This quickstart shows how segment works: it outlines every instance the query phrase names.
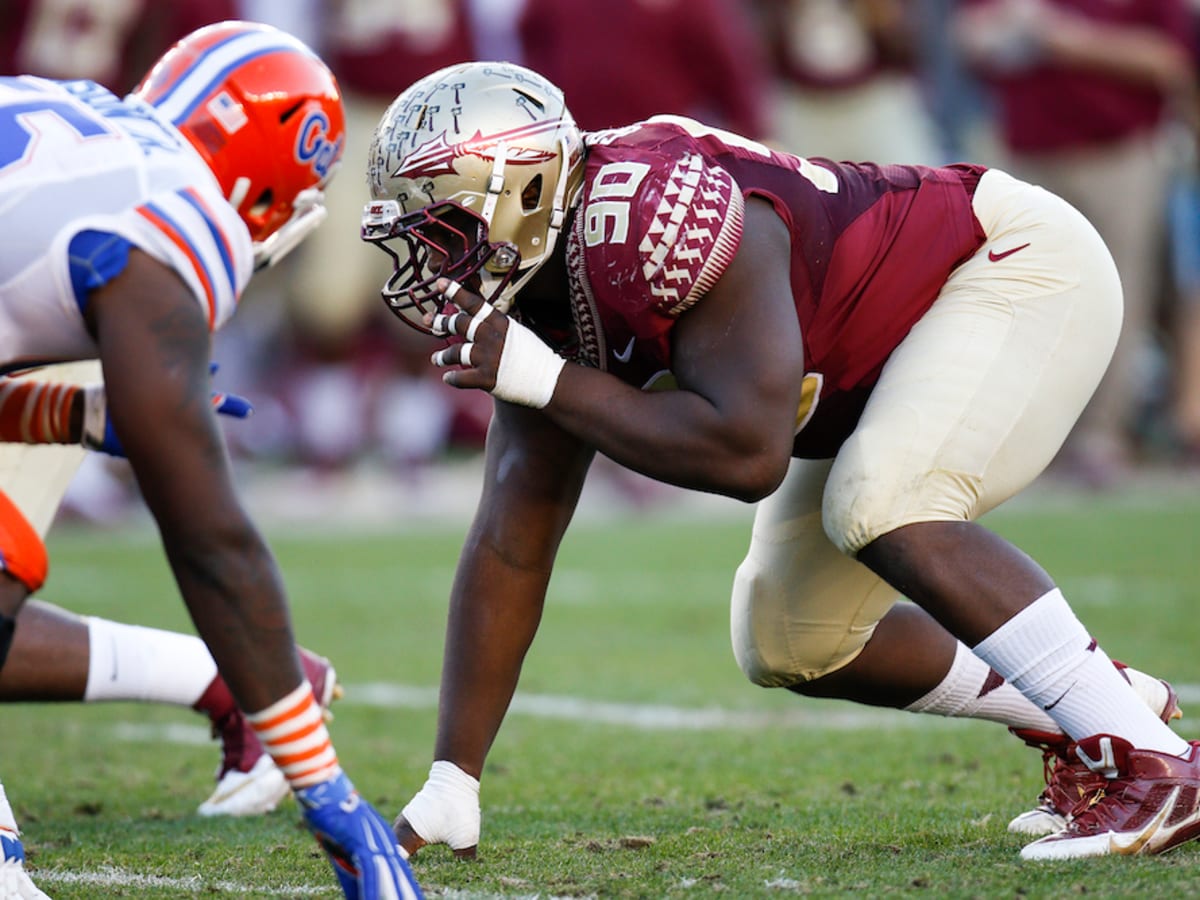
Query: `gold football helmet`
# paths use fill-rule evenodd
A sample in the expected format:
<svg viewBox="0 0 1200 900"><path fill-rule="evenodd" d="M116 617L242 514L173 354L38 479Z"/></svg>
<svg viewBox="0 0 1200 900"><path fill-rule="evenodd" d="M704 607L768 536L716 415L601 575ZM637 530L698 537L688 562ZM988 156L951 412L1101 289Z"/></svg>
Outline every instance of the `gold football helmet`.
<svg viewBox="0 0 1200 900"><path fill-rule="evenodd" d="M400 319L424 332L423 314L440 310L442 302L433 284L441 276L465 283L502 311L509 311L516 293L551 255L568 211L578 198L583 176L583 140L558 88L533 71L510 63L476 62L447 67L416 82L394 100L375 129L368 161L368 182L372 199L364 208L361 237L391 255L395 267L381 294Z"/></svg>

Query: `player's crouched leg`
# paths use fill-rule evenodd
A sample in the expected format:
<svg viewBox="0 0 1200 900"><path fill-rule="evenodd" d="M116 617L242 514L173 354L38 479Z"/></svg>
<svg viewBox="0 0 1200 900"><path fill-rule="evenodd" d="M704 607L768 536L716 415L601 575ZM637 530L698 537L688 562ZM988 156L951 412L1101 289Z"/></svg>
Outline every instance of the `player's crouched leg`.
<svg viewBox="0 0 1200 900"><path fill-rule="evenodd" d="M749 681L765 687L789 687L833 671L854 657L870 637L875 625L897 599L897 593L869 570L841 552L826 536L822 521L821 502L830 463L794 459L780 488L758 506L749 549L735 576L731 600L731 633L734 655Z"/></svg>

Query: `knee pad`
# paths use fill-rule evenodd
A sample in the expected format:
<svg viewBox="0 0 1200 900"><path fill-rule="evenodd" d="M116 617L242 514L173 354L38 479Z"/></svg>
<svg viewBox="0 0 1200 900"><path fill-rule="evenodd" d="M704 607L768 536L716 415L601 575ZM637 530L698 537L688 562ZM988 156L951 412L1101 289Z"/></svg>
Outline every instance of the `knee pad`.
<svg viewBox="0 0 1200 900"><path fill-rule="evenodd" d="M762 596L772 589L765 584L770 578L748 559L736 570L731 601L731 636L733 653L740 669L750 682L763 687L783 687L796 682L800 677L789 672L785 636L768 621L764 621Z"/></svg>
<svg viewBox="0 0 1200 900"><path fill-rule="evenodd" d="M861 650L873 631L875 619L866 624L854 621L849 614L862 608L851 592L847 597L845 616L832 607L792 603L792 593L797 587L747 561L736 572L731 607L731 635L735 659L746 678L758 686L771 688L788 687L819 678L848 664ZM890 598L893 592L885 587L884 593ZM815 594L804 599L818 599Z"/></svg>
<svg viewBox="0 0 1200 900"><path fill-rule="evenodd" d="M0 491L0 567L27 587L30 593L36 592L44 583L48 573L48 558L46 549L41 537L18 508L4 493Z"/></svg>
<svg viewBox="0 0 1200 900"><path fill-rule="evenodd" d="M826 539L815 515L810 526L797 532L794 540L755 540L735 576L731 600L731 633L734 655L742 671L751 682L764 687L789 687L821 677L847 665L859 654L871 636L877 623L898 599L898 593L869 569L842 553Z"/></svg>
<svg viewBox="0 0 1200 900"><path fill-rule="evenodd" d="M964 521L972 518L980 497L980 481L978 477L945 469L936 469L914 475L888 465L888 461L872 455L865 446L867 442L852 436L844 445L831 472L823 500L822 522L828 539L845 555L852 557L877 538L905 525L933 521Z"/></svg>

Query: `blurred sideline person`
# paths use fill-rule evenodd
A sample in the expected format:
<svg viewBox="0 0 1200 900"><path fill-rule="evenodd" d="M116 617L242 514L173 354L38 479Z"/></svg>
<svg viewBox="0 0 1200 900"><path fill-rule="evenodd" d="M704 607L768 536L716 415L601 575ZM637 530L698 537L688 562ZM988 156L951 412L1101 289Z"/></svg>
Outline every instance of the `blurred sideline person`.
<svg viewBox="0 0 1200 900"><path fill-rule="evenodd" d="M346 469L374 453L403 475L418 471L444 449L463 411L478 404L445 387L425 365L432 344L418 335L399 333L386 322L387 313L378 303L378 283L388 274L384 259L366 251L356 237L366 190L358 174L337 179L326 192L327 223L280 270L279 291L286 295L278 393L291 425L291 449L295 460L321 474ZM433 0L398 4L389 0L360 0L354 3L316 0L313 5L322 22L319 49L340 81L346 109L346 159L364 160L375 125L388 105L401 89L432 71L473 58L472 32L464 0ZM484 426L474 425L474 444L481 444Z"/></svg>
<svg viewBox="0 0 1200 900"><path fill-rule="evenodd" d="M46 363L99 359L105 391L47 383L20 394L3 422L13 441L67 443L81 431L87 446L125 454L159 530L163 547L189 613L247 720L284 775L347 897L420 897L387 825L357 793L341 767L295 645L286 595L273 556L238 500L208 390L211 334L231 316L252 272L280 258L322 221L321 189L338 167L345 137L340 91L330 70L301 42L272 27L228 21L196 31L165 53L133 94L123 100L91 81L57 82L31 76L0 79L0 204L6 211L0 265L0 313L5 319L3 361L9 371ZM9 497L0 494L0 663L8 651L19 608L46 580L49 562L39 533ZM0 876L32 894L17 825L6 799L0 796Z"/></svg>
<svg viewBox="0 0 1200 900"><path fill-rule="evenodd" d="M291 790L236 705L204 642L196 636L116 622L95 616L79 616L40 600L27 600L17 616L7 656L0 670L0 702L151 701L191 708L208 716L223 751L215 789L197 810L202 815L250 815L271 812ZM76 445L28 445L0 442L0 489L15 505L43 541L86 450L81 419L65 437ZM102 391L100 364L92 361L55 365L0 379L0 436L7 440L36 437L13 426L12 411L23 409L22 393L43 390L42 385L90 385L85 391ZM326 659L298 647L304 670L323 709L341 692L334 669ZM213 406L222 413L228 405L240 413L249 408L244 398L215 393Z"/></svg>
<svg viewBox="0 0 1200 900"><path fill-rule="evenodd" d="M1050 780L1036 805L1011 826L1044 836L1021 851L1029 860L1162 851L1200 834L1200 749L1164 724L1178 711L1169 686L1110 662L1040 565L974 520L1028 485L1050 461L1102 375L1120 329L1121 287L1105 245L1081 214L1054 195L982 166L880 166L792 156L688 119L667 116L596 134L578 131L557 88L528 69L477 63L436 73L402 92L379 124L368 162L372 201L364 208L363 237L391 254L396 266L383 297L405 323L453 339L432 357L451 386L490 392L496 402L487 444L483 490L452 587L433 764L428 779L396 820L397 835L410 853L431 842L473 856L480 836L479 779L538 626L557 550L596 452L670 484L759 503L748 552L734 579L731 625L734 656L751 682L808 695L1002 723L1051 756Z"/></svg>
<svg viewBox="0 0 1200 900"><path fill-rule="evenodd" d="M602 4L586 0L523 0L517 24L522 64L545 75L572 98L573 114L582 129L595 130L666 113L693 116L756 138L767 133L768 73L763 63L763 49L746 6L738 0L610 0Z"/></svg>
<svg viewBox="0 0 1200 900"><path fill-rule="evenodd" d="M1175 139L1176 166L1168 201L1169 221L1168 229L1171 263L1173 302L1167 317L1171 337L1169 351L1173 361L1167 407L1169 435L1173 448L1186 467L1200 466L1200 0L1187 0L1192 35L1193 69L1197 77L1186 103L1182 105Z"/></svg>
<svg viewBox="0 0 1200 900"><path fill-rule="evenodd" d="M910 0L753 0L771 57L774 90L772 139L785 150L836 159L934 164L942 160L935 122L925 99L918 73L919 27L917 4Z"/></svg>
<svg viewBox="0 0 1200 900"><path fill-rule="evenodd" d="M1061 196L1086 215L1108 245L1120 275L1125 301L1123 327L1108 370L1065 444L1053 470L1087 487L1102 489L1121 483L1136 460L1135 423L1146 392L1144 366L1163 280L1167 198L1171 167L1167 127L1174 104L1191 94L1195 77L1190 55L1192 36L1184 0L1125 0L1119 3L1094 0L963 0L954 19L954 32L965 58L985 80L997 102L1004 168Z"/></svg>
<svg viewBox="0 0 1200 900"><path fill-rule="evenodd" d="M170 3L141 0L8 0L0 6L0 74L30 74L58 80L86 79L99 83L120 96L134 88L165 49L194 30L211 23L237 18L237 0L174 0Z"/></svg>

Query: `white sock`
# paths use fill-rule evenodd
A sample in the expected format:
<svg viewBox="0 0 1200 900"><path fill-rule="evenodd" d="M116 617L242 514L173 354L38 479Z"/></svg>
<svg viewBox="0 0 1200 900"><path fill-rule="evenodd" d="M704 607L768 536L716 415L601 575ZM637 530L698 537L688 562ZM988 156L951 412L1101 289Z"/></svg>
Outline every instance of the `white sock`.
<svg viewBox="0 0 1200 900"><path fill-rule="evenodd" d="M120 700L151 701L189 707L196 703L217 674L217 667L203 641L199 637L89 617L89 672L84 697L85 702Z"/></svg>
<svg viewBox="0 0 1200 900"><path fill-rule="evenodd" d="M1096 734L1109 734L1125 738L1137 748L1183 756L1191 747L1158 718L1140 698L1079 621L1058 589L1053 589L1016 615L976 646L973 651L1041 709L1046 711L1066 734L1076 740Z"/></svg>
<svg viewBox="0 0 1200 900"><path fill-rule="evenodd" d="M931 691L904 709L912 712L952 717L974 718L997 722L1011 727L1049 732L1059 732L1059 728L1052 718L1026 698L960 641L951 668L943 680Z"/></svg>
<svg viewBox="0 0 1200 900"><path fill-rule="evenodd" d="M3 785L0 783L0 829L6 829L14 833L19 835L19 830L17 826L14 814L8 801L6 795Z"/></svg>

